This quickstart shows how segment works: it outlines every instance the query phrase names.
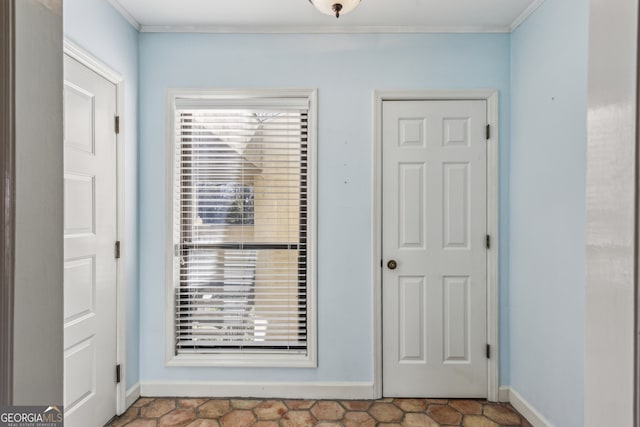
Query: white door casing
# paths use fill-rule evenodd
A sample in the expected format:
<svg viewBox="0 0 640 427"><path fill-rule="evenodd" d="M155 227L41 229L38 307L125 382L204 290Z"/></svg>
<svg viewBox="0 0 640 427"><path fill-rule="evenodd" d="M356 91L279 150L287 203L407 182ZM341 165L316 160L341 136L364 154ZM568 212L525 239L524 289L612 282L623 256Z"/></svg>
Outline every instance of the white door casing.
<svg viewBox="0 0 640 427"><path fill-rule="evenodd" d="M383 101L382 106L382 280L383 392L385 396L424 397L488 397L488 365L486 357L487 333L487 143L486 139L487 105L486 100L412 101ZM388 261L396 261L397 269L389 268Z"/></svg>
<svg viewBox="0 0 640 427"><path fill-rule="evenodd" d="M65 425L87 427L104 425L116 412L116 353L117 261L115 257L115 244L117 237L117 158L114 118L116 114L116 86L65 54L64 114L64 380Z"/></svg>

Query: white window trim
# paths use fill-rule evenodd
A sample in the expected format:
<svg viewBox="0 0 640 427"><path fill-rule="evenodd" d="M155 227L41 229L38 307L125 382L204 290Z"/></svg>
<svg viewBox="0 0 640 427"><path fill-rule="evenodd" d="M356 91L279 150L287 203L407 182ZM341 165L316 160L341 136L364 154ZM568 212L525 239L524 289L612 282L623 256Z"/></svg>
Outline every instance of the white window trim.
<svg viewBox="0 0 640 427"><path fill-rule="evenodd" d="M165 186L165 314L164 336L165 348L165 367L280 367L303 368L317 367L317 299L316 282L317 192L317 89L236 90L231 89L169 89L167 93L166 117ZM175 354L174 341L175 326L174 311L175 306L174 297L174 251L173 232L174 216L172 200L174 190L173 185L175 146L175 107L177 98L185 99L221 101L222 100L258 100L266 98L306 98L309 102L308 152L310 160L308 164L308 178L310 183L308 189L308 253L307 266L308 270L307 291L308 300L307 321L307 354L253 354L249 353L215 354Z"/></svg>

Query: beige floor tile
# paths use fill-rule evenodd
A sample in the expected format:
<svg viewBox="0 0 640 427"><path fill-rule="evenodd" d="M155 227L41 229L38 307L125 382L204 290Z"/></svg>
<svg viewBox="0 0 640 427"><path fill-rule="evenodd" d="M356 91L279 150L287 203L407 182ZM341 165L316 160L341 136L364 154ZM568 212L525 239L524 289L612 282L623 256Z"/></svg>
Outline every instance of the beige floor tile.
<svg viewBox="0 0 640 427"><path fill-rule="evenodd" d="M220 423L222 427L248 427L255 423L256 419L255 415L251 411L247 410L233 410L225 415L220 419Z"/></svg>
<svg viewBox="0 0 640 427"><path fill-rule="evenodd" d="M345 427L374 427L376 424L375 420L366 412L348 412L343 419L343 423Z"/></svg>
<svg viewBox="0 0 640 427"><path fill-rule="evenodd" d="M348 401L341 401L342 406L344 406L347 410L358 411L364 411L368 409L372 404L372 401L360 400L350 400Z"/></svg>
<svg viewBox="0 0 640 427"><path fill-rule="evenodd" d="M232 407L236 409L252 409L259 405L262 401L262 400L240 399L232 399L230 402Z"/></svg>
<svg viewBox="0 0 640 427"><path fill-rule="evenodd" d="M287 407L291 410L298 410L309 409L315 404L315 400L285 400L284 402Z"/></svg>
<svg viewBox="0 0 640 427"><path fill-rule="evenodd" d="M131 406L136 407L140 407L146 405L154 400L153 398L143 397L144 398L140 398Z"/></svg>
<svg viewBox="0 0 640 427"><path fill-rule="evenodd" d="M140 409L140 416L144 418L155 418L160 417L174 409L175 409L176 405L174 400L166 399L155 399L150 403Z"/></svg>
<svg viewBox="0 0 640 427"><path fill-rule="evenodd" d="M341 419L344 415L346 411L338 402L332 401L319 401L312 407L311 412L314 417L318 420L327 421L335 421Z"/></svg>
<svg viewBox="0 0 640 427"><path fill-rule="evenodd" d="M157 420L153 419L138 419L128 424L127 423L127 427L157 427Z"/></svg>
<svg viewBox="0 0 640 427"><path fill-rule="evenodd" d="M198 407L198 416L202 418L218 419L223 416L232 410L229 400L209 400L203 404Z"/></svg>
<svg viewBox="0 0 640 427"><path fill-rule="evenodd" d="M305 411L290 411L285 414L282 418L281 423L282 427L310 427L314 425L316 421L308 411L304 410Z"/></svg>
<svg viewBox="0 0 640 427"><path fill-rule="evenodd" d="M178 408L161 417L159 421L159 427L181 427L187 424L191 421L195 420L196 417L195 412L192 408Z"/></svg>
<svg viewBox="0 0 640 427"><path fill-rule="evenodd" d="M107 427L438 427L442 426L491 427L509 426L532 427L510 404L491 403L481 399L400 399L388 398L377 400L348 400L344 401L322 400L240 399L186 399L150 398L140 398L125 414L113 420Z"/></svg>
<svg viewBox="0 0 640 427"><path fill-rule="evenodd" d="M512 410L506 405L485 405L483 413L487 417L491 419L499 424L512 425L516 425L520 423L520 416Z"/></svg>
<svg viewBox="0 0 640 427"><path fill-rule="evenodd" d="M184 427L219 427L219 424L217 420L203 419L199 419L195 421L191 423Z"/></svg>
<svg viewBox="0 0 640 427"><path fill-rule="evenodd" d="M288 410L284 403L282 401L274 400L266 400L256 406L253 410L259 420L276 420L281 418Z"/></svg>
<svg viewBox="0 0 640 427"><path fill-rule="evenodd" d="M394 405L390 403L374 403L368 411L377 421L382 422L397 422L401 421L404 415L404 412Z"/></svg>
<svg viewBox="0 0 640 427"><path fill-rule="evenodd" d="M482 408L483 410L482 404L477 401L473 400L463 399L453 399L449 401L449 405L459 411L460 413L469 415L482 414Z"/></svg>
<svg viewBox="0 0 640 427"><path fill-rule="evenodd" d="M425 399L395 399L394 401L395 405L401 409L406 412L423 412L427 407L427 403Z"/></svg>
<svg viewBox="0 0 640 427"><path fill-rule="evenodd" d="M444 425L459 425L462 421L462 415L457 411L449 406L443 405L430 405L427 410L426 414L438 423Z"/></svg>
<svg viewBox="0 0 640 427"><path fill-rule="evenodd" d="M498 424L487 418L483 416L477 415L468 415L463 417L463 427L500 427Z"/></svg>
<svg viewBox="0 0 640 427"><path fill-rule="evenodd" d="M402 424L403 427L440 427L439 424L429 417L428 415L420 413L407 413Z"/></svg>
<svg viewBox="0 0 640 427"><path fill-rule="evenodd" d="M178 399L177 403L179 407L192 408L196 408L206 402L209 399Z"/></svg>

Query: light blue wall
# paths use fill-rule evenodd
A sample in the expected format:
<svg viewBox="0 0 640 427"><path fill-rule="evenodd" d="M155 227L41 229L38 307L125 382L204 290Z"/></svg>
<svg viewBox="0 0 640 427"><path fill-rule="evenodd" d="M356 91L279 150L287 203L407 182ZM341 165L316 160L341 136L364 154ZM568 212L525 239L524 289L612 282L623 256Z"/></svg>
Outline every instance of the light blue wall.
<svg viewBox="0 0 640 427"><path fill-rule="evenodd" d="M123 76L125 83L123 126L125 145L125 250L127 299L126 306L127 323L126 348L126 387L130 387L139 381L139 345L140 339L139 324L138 253L138 193L137 188L138 166L138 33L106 0L64 0L64 33L66 37L82 47Z"/></svg>
<svg viewBox="0 0 640 427"><path fill-rule="evenodd" d="M511 199L510 222L511 247L510 274L510 318L511 352L510 385L554 425L566 427L583 426L583 365L585 246L585 169L588 0L547 0L529 19L512 34L511 47L512 86L511 91Z"/></svg>
<svg viewBox="0 0 640 427"><path fill-rule="evenodd" d="M501 209L502 279L501 308L507 313L505 288L507 275L508 227L509 93L510 87L509 34L333 35L235 35L142 33L140 37L140 186L139 199L140 219L140 267L141 381L372 381L372 238L371 234L372 198L372 90L377 89L421 89L494 88L500 90L501 156ZM166 88L319 88L318 191L318 281L319 367L315 369L256 369L166 368L163 361L165 214L165 128ZM507 317L501 319L502 359L508 361Z"/></svg>
<svg viewBox="0 0 640 427"><path fill-rule="evenodd" d="M582 425L583 387L584 167L586 107L587 2L580 0L549 0L511 35L261 35L139 34L103 0L65 0L65 34L121 73L126 79L125 109L129 114L125 127L127 190L127 335L128 387L141 380L366 381L372 380L371 327L371 179L372 137L371 90L376 89L496 88L501 92L500 209L500 300L500 384L509 385L558 426ZM168 87L247 88L310 87L319 88L319 369L172 369L163 367L163 294L165 94ZM140 62L139 117L138 113L138 53ZM140 118L140 146L135 133ZM349 321L353 328L341 327Z"/></svg>

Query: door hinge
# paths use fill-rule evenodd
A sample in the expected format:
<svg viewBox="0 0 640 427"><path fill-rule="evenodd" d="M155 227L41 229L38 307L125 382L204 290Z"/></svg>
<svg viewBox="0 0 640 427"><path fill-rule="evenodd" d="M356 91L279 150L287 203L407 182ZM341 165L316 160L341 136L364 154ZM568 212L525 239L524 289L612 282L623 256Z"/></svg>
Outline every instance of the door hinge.
<svg viewBox="0 0 640 427"><path fill-rule="evenodd" d="M491 248L491 239L490 235L486 235L486 248L489 249Z"/></svg>
<svg viewBox="0 0 640 427"><path fill-rule="evenodd" d="M116 241L115 244L115 258L118 259L121 257L121 243L120 241Z"/></svg>
<svg viewBox="0 0 640 427"><path fill-rule="evenodd" d="M486 129L486 138L488 141L491 137L491 128L489 124L487 124Z"/></svg>
<svg viewBox="0 0 640 427"><path fill-rule="evenodd" d="M119 364L117 365L116 366L116 383L120 383L121 381L121 365Z"/></svg>
<svg viewBox="0 0 640 427"><path fill-rule="evenodd" d="M486 346L486 358L489 359L491 358L491 347L488 343Z"/></svg>
<svg viewBox="0 0 640 427"><path fill-rule="evenodd" d="M120 133L120 118L119 116L115 116L115 133L118 134Z"/></svg>

